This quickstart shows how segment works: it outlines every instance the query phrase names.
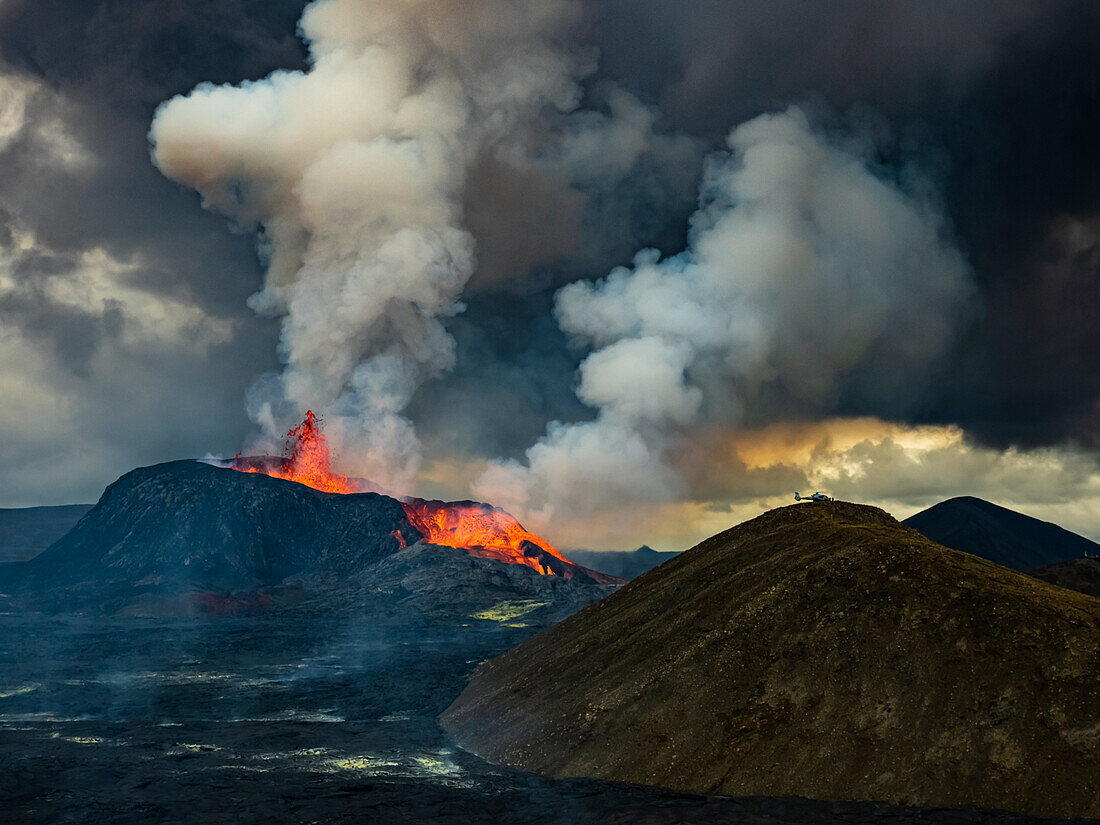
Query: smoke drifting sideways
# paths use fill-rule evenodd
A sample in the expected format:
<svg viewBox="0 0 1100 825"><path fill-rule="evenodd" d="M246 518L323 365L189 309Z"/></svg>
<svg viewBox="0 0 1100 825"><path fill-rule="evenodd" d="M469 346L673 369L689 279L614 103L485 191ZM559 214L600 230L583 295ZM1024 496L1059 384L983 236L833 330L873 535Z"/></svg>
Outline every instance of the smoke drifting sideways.
<svg viewBox="0 0 1100 825"><path fill-rule="evenodd" d="M454 365L454 345L442 322L462 310L460 295L475 268L474 241L461 220L462 195L469 169L485 153L504 160L525 156L524 131L545 110L569 111L580 99L578 80L593 69L589 59L567 42L582 13L574 0L493 0L476 4L450 4L408 0L323 0L307 6L299 27L310 51L310 70L276 72L263 80L232 86L203 85L160 106L150 130L154 161L165 175L200 192L207 207L224 213L245 228L258 230L267 268L265 286L249 300L255 311L282 317L280 353L285 369L256 381L248 395L249 414L272 443L309 406L324 408L329 432L347 466L369 467L374 481L390 489L407 489L419 467L421 448L411 423L402 413L420 383Z"/></svg>
<svg viewBox="0 0 1100 825"><path fill-rule="evenodd" d="M913 168L887 175L875 161L872 142L855 135L830 136L814 129L801 108L756 117L732 130L725 150L708 159L686 251L662 260L656 250L639 251L632 266L618 268L597 282L576 282L557 292L556 319L578 345L592 348L579 367L578 397L598 412L593 420L576 423L551 422L545 436L526 451L526 462L495 461L474 484L474 493L544 529L547 524L633 503L674 502L690 495L690 472L678 472L676 456L695 434L766 420L771 412L806 420L836 412L841 387L865 384L885 393L900 392L948 349L972 301L972 273L951 235L931 187Z"/></svg>

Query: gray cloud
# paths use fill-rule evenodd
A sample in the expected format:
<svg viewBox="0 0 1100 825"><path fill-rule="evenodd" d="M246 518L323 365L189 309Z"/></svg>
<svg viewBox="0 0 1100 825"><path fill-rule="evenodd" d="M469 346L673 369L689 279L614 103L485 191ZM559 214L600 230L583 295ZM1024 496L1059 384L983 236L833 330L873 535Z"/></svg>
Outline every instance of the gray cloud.
<svg viewBox="0 0 1100 825"><path fill-rule="evenodd" d="M261 274L249 239L228 234L221 220L200 212L194 198L163 179L149 163L146 134L153 107L181 83L188 88L219 66L234 77L294 58L297 48L291 25L263 48L262 25L237 18L229 4L208 4L205 14L181 14L179 4L88 3L7 1L0 8L0 207L4 214L0 260L0 419L8 436L0 450L0 484L4 506L95 499L105 484L133 466L210 450L237 451L249 427L240 394L253 375L274 365L272 332L242 307ZM233 47L234 37L251 43L247 54ZM162 51L156 42L176 44ZM207 24L219 30L202 35Z"/></svg>
<svg viewBox="0 0 1100 825"><path fill-rule="evenodd" d="M805 3L794 0L753 0L732 4L716 0L699 0L687 6L674 0L603 0L594 5L601 25L601 74L634 85L658 103L662 112L678 126L719 136L733 123L809 93L823 94L837 107L863 102L893 112L911 110L935 98L958 96L996 62L1010 38L1059 18L1080 2L1046 3L1029 0L999 2L936 0L918 5L899 0L843 0L827 3Z"/></svg>
<svg viewBox="0 0 1100 825"><path fill-rule="evenodd" d="M754 428L782 418L870 415L916 423L959 424L980 444L1033 447L1073 441L1093 451L1100 436L1096 250L1098 106L1095 51L1100 11L1090 2L913 3L846 0L838 3L585 0L575 18L544 43L570 65L566 109L524 108L500 134L460 159L462 183L440 194L476 255L476 266L459 266L451 310L436 313L432 344L403 369L408 325L395 309L373 338L339 327L358 360L401 338L392 381L365 380L372 391L387 390L393 413L413 424L429 458L520 459L552 421L590 424L610 409L648 422L620 444L622 456L650 460L655 442L676 448L658 462L651 500L681 494L720 508L722 483L706 469L694 475L676 453L682 429L734 420ZM14 503L90 497L127 466L211 450L236 452L254 426L243 410L243 389L278 368L278 321L256 317L246 305L266 277L251 234L237 232L150 166L146 134L155 106L202 83L235 84L309 66L295 30L304 2L124 0L4 0L0 11L0 198L0 322L6 399L0 414L20 439L0 456L0 486ZM971 315L951 318L946 339L886 308L895 336L818 339L797 294L779 303L790 340L767 339L757 366L730 372L694 340L612 346L567 323L585 346L572 349L551 314L556 290L575 281L593 282L652 247L661 262L685 250L704 160L736 125L795 101L813 115L818 134L939 215L972 269ZM633 395L620 383L635 354L665 364L663 388ZM430 77L459 77L483 103L505 81L472 61ZM784 481L729 467L731 502ZM798 359L796 341L808 337L829 350L826 372ZM469 36L509 46L484 52L496 64L522 48L487 27ZM472 55L455 26L447 55ZM350 227L331 202L315 214ZM50 467L28 472L34 455L51 455ZM577 372L591 345L603 353ZM666 435L653 436L653 417L663 418ZM862 144L839 146L839 136L854 134ZM658 382L657 370L639 373L636 380Z"/></svg>
<svg viewBox="0 0 1100 825"><path fill-rule="evenodd" d="M663 260L654 249L638 253L631 268L618 268L597 283L576 282L557 294L556 313L563 330L593 350L579 366L578 398L599 412L595 420L550 426L546 436L527 451L525 464L511 461L494 464L478 481L475 492L531 520L547 523L641 500L671 501L686 494L689 485L668 463L671 444L686 432L716 424L734 426L760 414L761 387L779 385L796 415L826 415L837 408L836 388L846 376L867 371L879 381L902 387L950 346L971 294L969 269L921 180L905 175L906 187L877 173L863 141L830 139L815 132L801 109L761 116L737 127L728 138L729 151L709 158L687 251Z"/></svg>

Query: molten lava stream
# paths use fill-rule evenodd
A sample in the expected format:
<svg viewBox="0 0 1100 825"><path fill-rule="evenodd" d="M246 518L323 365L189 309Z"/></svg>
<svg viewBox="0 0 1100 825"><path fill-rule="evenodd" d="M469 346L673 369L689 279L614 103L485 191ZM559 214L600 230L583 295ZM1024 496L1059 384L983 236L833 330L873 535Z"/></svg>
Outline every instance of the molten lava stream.
<svg viewBox="0 0 1100 825"><path fill-rule="evenodd" d="M545 575L553 575L556 571L550 568L542 554L546 554L568 565L572 565L554 547L538 536L528 531L511 515L492 506L475 503L455 503L407 499L402 502L411 522L429 543L468 550L472 555L525 565Z"/></svg>

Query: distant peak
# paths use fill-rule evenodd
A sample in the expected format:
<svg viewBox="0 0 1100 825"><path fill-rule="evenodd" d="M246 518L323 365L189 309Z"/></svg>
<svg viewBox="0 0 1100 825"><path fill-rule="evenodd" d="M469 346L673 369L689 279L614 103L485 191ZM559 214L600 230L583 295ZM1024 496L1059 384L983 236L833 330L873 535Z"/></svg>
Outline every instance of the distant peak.
<svg viewBox="0 0 1100 825"><path fill-rule="evenodd" d="M1004 509L990 501L971 495L964 495L950 498L940 503L940 505L961 504L975 505L989 507L996 507Z"/></svg>

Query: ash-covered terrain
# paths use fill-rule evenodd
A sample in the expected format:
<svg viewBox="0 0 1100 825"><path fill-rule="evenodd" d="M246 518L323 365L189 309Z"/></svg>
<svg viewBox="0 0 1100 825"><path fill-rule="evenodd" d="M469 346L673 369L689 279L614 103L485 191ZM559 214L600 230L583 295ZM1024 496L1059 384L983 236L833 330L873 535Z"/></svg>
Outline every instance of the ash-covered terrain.
<svg viewBox="0 0 1100 825"><path fill-rule="evenodd" d="M779 796L730 798L590 779L554 779L492 764L460 748L438 721L480 663L504 653L556 622L617 589L606 577L578 567L512 521L504 522L521 540L507 551L455 527L499 522L498 511L471 503L417 502L421 530L400 501L377 494L329 494L286 480L193 462L175 462L132 472L115 483L69 532L29 563L5 566L0 608L0 812L4 823L291 823L392 822L701 825L708 823L1010 823L1021 817L971 809L920 810L869 802L830 802ZM539 690L519 690L499 718L543 718L560 713ZM561 653L584 667L595 657L614 669L615 652L599 644ZM462 535L473 549L424 542L426 530L457 545Z"/></svg>
<svg viewBox="0 0 1100 825"><path fill-rule="evenodd" d="M0 812L3 823L122 825L190 822L271 825L282 823L517 823L575 825L716 825L720 823L840 823L1017 825L1025 819L975 811L922 811L881 805L784 799L727 799L591 780L553 780L490 764L456 746L435 718L456 697L476 663L510 648L534 632L517 616L418 626L331 615L325 620L268 615L182 620L0 615Z"/></svg>

